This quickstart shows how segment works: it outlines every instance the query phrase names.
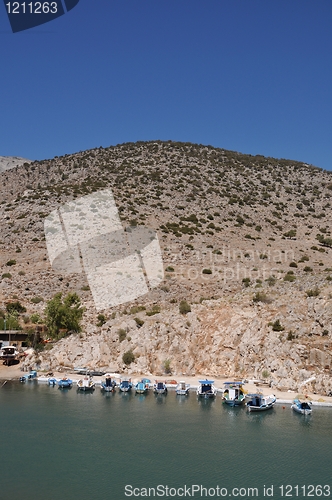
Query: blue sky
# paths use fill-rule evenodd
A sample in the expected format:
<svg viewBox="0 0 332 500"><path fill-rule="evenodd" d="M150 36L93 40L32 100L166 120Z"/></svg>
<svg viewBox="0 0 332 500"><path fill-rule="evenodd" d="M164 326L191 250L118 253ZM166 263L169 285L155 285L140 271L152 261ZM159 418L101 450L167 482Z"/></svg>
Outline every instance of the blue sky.
<svg viewBox="0 0 332 500"><path fill-rule="evenodd" d="M0 5L0 88L2 97L0 107L0 155L15 155L33 159L48 158L100 146L107 146L130 141L157 139L194 142L254 154L299 160L332 170L332 28L332 0L309 1L302 0L80 0L79 4L67 14L45 25L15 34L11 32L4 5Z"/></svg>

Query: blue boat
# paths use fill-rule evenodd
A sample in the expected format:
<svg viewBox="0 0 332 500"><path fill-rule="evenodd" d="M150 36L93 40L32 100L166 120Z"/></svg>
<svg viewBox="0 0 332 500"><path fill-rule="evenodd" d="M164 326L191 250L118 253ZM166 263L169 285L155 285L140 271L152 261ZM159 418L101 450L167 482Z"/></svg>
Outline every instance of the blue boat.
<svg viewBox="0 0 332 500"><path fill-rule="evenodd" d="M132 384L131 379L122 379L119 387L121 392L127 392L131 391L132 387Z"/></svg>
<svg viewBox="0 0 332 500"><path fill-rule="evenodd" d="M243 389L243 383L241 382L225 382L224 386L223 395L223 402L229 405L230 406L239 406L245 403L245 395Z"/></svg>
<svg viewBox="0 0 332 500"><path fill-rule="evenodd" d="M50 377L48 380L48 385L53 386L55 386L57 383L57 381L55 377Z"/></svg>
<svg viewBox="0 0 332 500"><path fill-rule="evenodd" d="M161 381L156 381L154 385L154 392L157 394L167 394L167 390L168 391L165 383Z"/></svg>
<svg viewBox="0 0 332 500"><path fill-rule="evenodd" d="M151 389L149 388L153 385L152 384L151 380L147 378L143 378L141 381L142 383L146 385L147 389Z"/></svg>
<svg viewBox="0 0 332 500"><path fill-rule="evenodd" d="M311 403L306 401L302 402L298 399L295 399L292 404L291 407L294 411L303 415L310 415L312 412Z"/></svg>
<svg viewBox="0 0 332 500"><path fill-rule="evenodd" d="M31 371L31 372L24 376L20 377L20 382L25 382L29 380L32 380L37 378L37 372L35 371Z"/></svg>
<svg viewBox="0 0 332 500"><path fill-rule="evenodd" d="M60 379L57 381L59 389L60 388L68 388L72 387L73 381L70 379L66 377L62 377L64 378Z"/></svg>
<svg viewBox="0 0 332 500"><path fill-rule="evenodd" d="M214 386L214 382L215 381L206 379L207 380L199 380L199 384L196 391L197 395L197 396L205 398L212 398L216 397L217 391L216 387Z"/></svg>
<svg viewBox="0 0 332 500"><path fill-rule="evenodd" d="M105 377L105 381L104 379L101 383L101 390L107 392L115 392L116 385L116 381L113 379L112 378L110 374L106 374Z"/></svg>
<svg viewBox="0 0 332 500"><path fill-rule="evenodd" d="M148 390L148 388L147 384L143 383L143 381L140 381L142 382L138 382L135 386L135 389L137 394L146 394Z"/></svg>

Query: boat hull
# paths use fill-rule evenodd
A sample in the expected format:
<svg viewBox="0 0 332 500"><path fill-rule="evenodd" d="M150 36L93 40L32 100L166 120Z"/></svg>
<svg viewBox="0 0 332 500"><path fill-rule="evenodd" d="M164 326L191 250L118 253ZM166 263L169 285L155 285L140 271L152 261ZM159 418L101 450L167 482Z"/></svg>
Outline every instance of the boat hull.
<svg viewBox="0 0 332 500"><path fill-rule="evenodd" d="M115 387L109 386L104 385L106 384L101 384L101 390L104 392L115 392Z"/></svg>
<svg viewBox="0 0 332 500"><path fill-rule="evenodd" d="M92 386L88 386L90 387L84 386L77 386L77 390L83 392L90 392L94 391L95 387L94 385Z"/></svg>
<svg viewBox="0 0 332 500"><path fill-rule="evenodd" d="M311 408L309 403L307 402L301 402L300 400L296 399L291 406L292 409L297 413L303 415L310 415L312 412L312 408Z"/></svg>
<svg viewBox="0 0 332 500"><path fill-rule="evenodd" d="M266 411L273 408L273 407L276 402L276 398L273 394L273 396L261 397L257 398L256 396L253 400L249 401L246 405L249 412L253 412Z"/></svg>
<svg viewBox="0 0 332 500"><path fill-rule="evenodd" d="M269 405L255 406L247 406L249 412L254 412L265 411L273 408L273 404L267 404Z"/></svg>
<svg viewBox="0 0 332 500"><path fill-rule="evenodd" d="M240 406L244 405L245 401L245 398L241 399L234 399L236 400L228 399L224 399L223 402L229 406L235 407L236 406Z"/></svg>

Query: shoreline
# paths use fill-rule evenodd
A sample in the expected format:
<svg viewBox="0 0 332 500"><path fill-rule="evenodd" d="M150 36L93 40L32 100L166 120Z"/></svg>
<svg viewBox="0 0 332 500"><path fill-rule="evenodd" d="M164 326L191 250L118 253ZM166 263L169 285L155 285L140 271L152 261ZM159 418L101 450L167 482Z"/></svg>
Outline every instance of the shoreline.
<svg viewBox="0 0 332 500"><path fill-rule="evenodd" d="M291 391L281 391L272 388L267 385L257 384L253 381L249 381L243 385L244 389L247 393L261 392L265 397L273 393L277 399L277 404L292 404L293 400L298 396L299 392ZM28 372L21 371L20 365L13 365L8 367L4 365L0 365L0 390L6 381L12 381L19 380L23 375L27 375ZM308 392L302 391L304 398L310 400L314 406L323 407L332 407L332 397ZM130 378L136 382L143 378L148 378L152 380L170 380L174 378L171 375L167 376L155 376L151 374L141 375L143 374L122 374L118 373L119 378L122 376ZM190 384L191 388L197 387L198 380L204 380L208 378L206 374L187 377L182 376L176 378L177 382L184 380ZM79 375L68 370L67 372L53 372L53 376L58 379L67 376L75 382L81 379L83 375ZM214 384L220 393L225 382L231 380L227 378L212 377L210 379L214 380ZM102 376L93 376L94 379L97 384L100 384ZM40 377L46 377L46 373L42 372L37 372L37 379ZM40 383L46 383L41 381Z"/></svg>

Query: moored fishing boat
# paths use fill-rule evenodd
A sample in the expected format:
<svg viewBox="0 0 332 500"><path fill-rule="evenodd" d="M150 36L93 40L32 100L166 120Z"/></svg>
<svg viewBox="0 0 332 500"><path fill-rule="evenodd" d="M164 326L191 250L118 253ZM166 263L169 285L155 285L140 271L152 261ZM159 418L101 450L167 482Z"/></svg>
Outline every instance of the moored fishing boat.
<svg viewBox="0 0 332 500"><path fill-rule="evenodd" d="M251 399L246 403L246 404L248 411L252 412L263 411L273 408L274 405L276 401L276 397L273 395L265 396L260 393L256 393L258 394L251 394L247 396Z"/></svg>
<svg viewBox="0 0 332 500"><path fill-rule="evenodd" d="M159 394L167 394L168 390L165 383L161 381L155 381L154 388L154 393Z"/></svg>
<svg viewBox="0 0 332 500"><path fill-rule="evenodd" d="M121 392L130 392L132 388L132 383L130 378L122 378L119 387Z"/></svg>
<svg viewBox="0 0 332 500"><path fill-rule="evenodd" d="M59 388L68 388L72 387L73 381L67 377L60 378L57 382Z"/></svg>
<svg viewBox="0 0 332 500"><path fill-rule="evenodd" d="M306 401L300 401L299 399L295 399L292 404L291 407L294 411L300 414L305 415L310 415L312 412L311 403Z"/></svg>
<svg viewBox="0 0 332 500"><path fill-rule="evenodd" d="M105 377L105 379L101 381L101 390L107 392L115 392L116 385L116 381L113 379L112 378L110 374L106 374Z"/></svg>
<svg viewBox="0 0 332 500"><path fill-rule="evenodd" d="M190 384L186 384L185 381L180 381L176 388L176 394L179 395L187 395L189 394Z"/></svg>
<svg viewBox="0 0 332 500"><path fill-rule="evenodd" d="M95 383L92 378L91 376L85 376L84 378L79 380L77 383L77 389L80 391L93 391L95 388Z"/></svg>
<svg viewBox="0 0 332 500"><path fill-rule="evenodd" d="M143 394L147 393L148 389L147 385L140 381L135 386L135 390L137 394Z"/></svg>
<svg viewBox="0 0 332 500"><path fill-rule="evenodd" d="M150 379L146 378L143 378L141 381L145 386L148 391L152 386L154 384L152 384Z"/></svg>
<svg viewBox="0 0 332 500"><path fill-rule="evenodd" d="M196 391L197 395L197 396L205 398L212 398L216 397L217 391L216 387L214 385L214 380L210 380L206 379L207 380L199 380L199 384Z"/></svg>
<svg viewBox="0 0 332 500"><path fill-rule="evenodd" d="M33 370L31 372L26 375L20 377L20 382L25 382L29 380L33 380L37 378L37 372Z"/></svg>
<svg viewBox="0 0 332 500"><path fill-rule="evenodd" d="M239 406L245 403L245 395L243 390L243 386L242 382L225 382L224 387L223 394L222 399L223 397L223 402L231 406Z"/></svg>

